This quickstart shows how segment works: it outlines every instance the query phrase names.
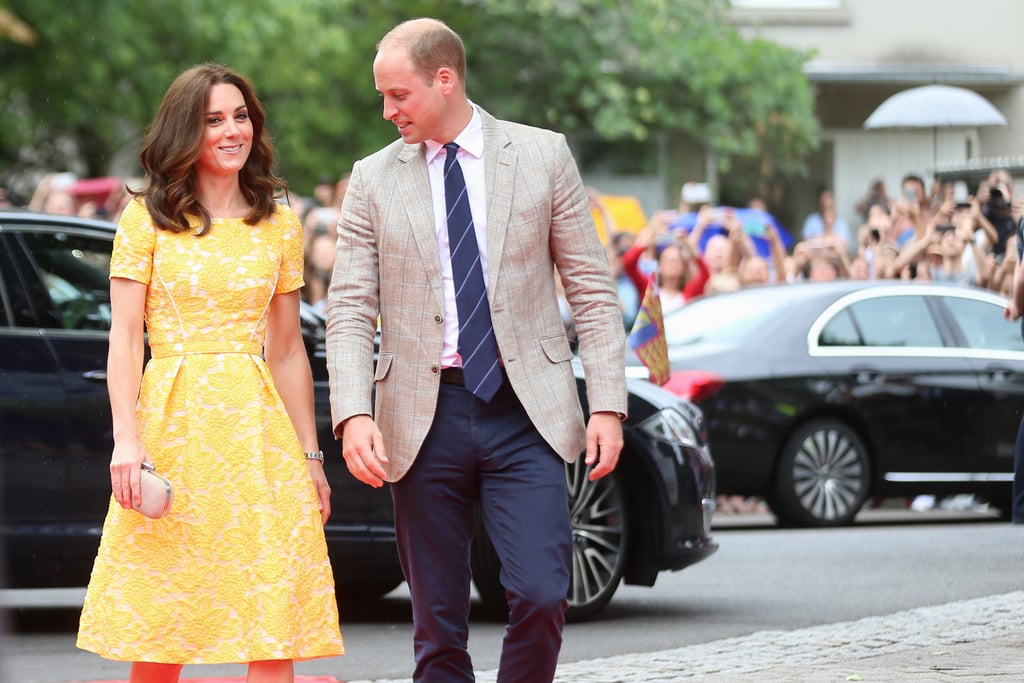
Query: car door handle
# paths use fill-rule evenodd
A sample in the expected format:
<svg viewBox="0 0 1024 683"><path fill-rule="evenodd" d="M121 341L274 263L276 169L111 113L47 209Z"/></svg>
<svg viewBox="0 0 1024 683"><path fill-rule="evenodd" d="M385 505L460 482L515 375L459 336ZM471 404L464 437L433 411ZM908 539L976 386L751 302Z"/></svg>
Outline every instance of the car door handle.
<svg viewBox="0 0 1024 683"><path fill-rule="evenodd" d="M1012 381L1016 378L1016 373L1009 369L1000 368L996 369L992 369L988 371L988 375L991 381L1002 383Z"/></svg>
<svg viewBox="0 0 1024 683"><path fill-rule="evenodd" d="M879 382L883 376L881 372L873 370L859 370L855 377L858 384L870 384Z"/></svg>
<svg viewBox="0 0 1024 683"><path fill-rule="evenodd" d="M107 380L107 372L104 370L96 370L92 371L87 371L82 373L82 377L87 381L95 383L105 384Z"/></svg>

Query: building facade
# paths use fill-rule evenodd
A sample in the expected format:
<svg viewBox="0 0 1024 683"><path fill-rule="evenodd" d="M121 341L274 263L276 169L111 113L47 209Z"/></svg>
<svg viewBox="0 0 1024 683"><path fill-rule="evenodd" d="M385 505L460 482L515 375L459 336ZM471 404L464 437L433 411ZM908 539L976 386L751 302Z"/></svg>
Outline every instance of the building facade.
<svg viewBox="0 0 1024 683"><path fill-rule="evenodd" d="M820 149L811 159L807 182L794 184L787 193L793 215L805 215L814 210L816 190L821 186L833 188L837 210L853 227L861 222L853 206L864 195L873 179L883 179L890 196L898 195L900 179L907 173L919 174L929 182L934 178L964 178L972 186L993 168L1008 167L1017 177L1024 177L1024 52L1019 46L1024 28L1024 3L1020 0L987 0L975 3L952 0L733 0L733 23L747 36L757 35L790 47L814 53L805 70L815 90L817 114L822 128ZM886 98L903 90L927 84L942 84L967 88L986 98L1005 116L1009 125L989 127L864 130L864 122Z"/></svg>

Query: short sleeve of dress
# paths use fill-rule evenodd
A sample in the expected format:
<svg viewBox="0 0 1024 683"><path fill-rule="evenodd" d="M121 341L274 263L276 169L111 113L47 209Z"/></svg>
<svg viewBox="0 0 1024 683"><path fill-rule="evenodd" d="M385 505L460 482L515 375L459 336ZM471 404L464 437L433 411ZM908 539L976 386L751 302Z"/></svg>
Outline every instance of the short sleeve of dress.
<svg viewBox="0 0 1024 683"><path fill-rule="evenodd" d="M283 246L280 272L275 293L287 293L301 288L304 284L304 263L302 229L301 223L297 216L291 208L282 205L277 207L276 219L282 223L282 234Z"/></svg>
<svg viewBox="0 0 1024 683"><path fill-rule="evenodd" d="M110 265L110 277L125 278L148 285L151 279L153 264L153 256L156 238L155 229L147 209L141 199L132 199L123 211L115 234Z"/></svg>

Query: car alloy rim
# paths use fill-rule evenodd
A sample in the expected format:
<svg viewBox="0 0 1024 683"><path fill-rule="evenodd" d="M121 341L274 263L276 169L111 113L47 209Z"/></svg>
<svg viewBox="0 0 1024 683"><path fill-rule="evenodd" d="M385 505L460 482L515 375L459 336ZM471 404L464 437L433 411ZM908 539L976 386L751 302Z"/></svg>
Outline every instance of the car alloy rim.
<svg viewBox="0 0 1024 683"><path fill-rule="evenodd" d="M794 490L803 508L818 519L834 519L846 515L856 502L861 492L863 471L863 464L855 445L843 432L833 429L825 429L812 432L802 442L794 460L793 469Z"/></svg>
<svg viewBox="0 0 1024 683"><path fill-rule="evenodd" d="M572 581L569 598L570 606L587 605L609 590L617 587L625 559L625 514L621 493L613 474L591 482L588 478L589 469L581 456L574 464L566 465L566 473L573 541L572 552Z"/></svg>

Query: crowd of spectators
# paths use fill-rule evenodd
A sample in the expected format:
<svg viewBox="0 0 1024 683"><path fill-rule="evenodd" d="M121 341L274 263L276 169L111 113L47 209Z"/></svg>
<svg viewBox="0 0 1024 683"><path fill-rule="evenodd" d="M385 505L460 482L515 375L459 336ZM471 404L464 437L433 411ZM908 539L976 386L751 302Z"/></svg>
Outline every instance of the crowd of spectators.
<svg viewBox="0 0 1024 683"><path fill-rule="evenodd" d="M1016 228L1024 212L1024 198L1015 196L1013 176L1001 168L982 180L970 195L960 183L934 183L928 192L923 179L910 173L902 178L899 196L890 197L882 180L872 180L865 195L852 207L862 222L854 229L839 216L832 191L824 187L818 194L818 208L805 219L797 235L786 235L772 220L751 226L748 213L740 221L738 209L715 206L706 202L682 202L677 210L656 212L637 235L615 231L609 217L604 215L604 224L611 227L608 248L609 263L618 280L625 331L630 331L644 292L652 280L658 285L662 312L667 315L692 300L742 288L840 279L924 281L990 289L1009 297L1017 259ZM762 500L722 495L717 502L721 513L752 512L764 509ZM600 193L590 188L591 207L600 212ZM749 206L764 208L756 198Z"/></svg>
<svg viewBox="0 0 1024 683"><path fill-rule="evenodd" d="M659 287L663 313L667 314L694 298L747 287L845 278L863 280L889 279L927 281L987 288L1008 296L1017 259L1016 227L1024 213L1024 197L1016 198L1012 174L1000 168L980 182L972 195L952 182L934 183L928 192L923 179L910 173L902 178L899 196L890 198L882 180L872 180L865 195L852 207L863 221L855 229L839 217L832 192L826 187L818 192L818 206L792 238L773 222L767 220L752 231L748 218L738 219L739 209L683 201L676 210L655 212L645 227L637 233L615 232L612 218L603 213L604 223L613 227L607 247L609 262L618 282L625 330L630 330L644 291L653 277ZM592 209L602 211L599 192L589 188ZM749 206L763 208L763 203L754 198Z"/></svg>
<svg viewBox="0 0 1024 683"><path fill-rule="evenodd" d="M743 210L712 205L706 192L692 192L695 183L687 183L678 208L655 212L640 232L616 231L614 218L604 205L599 190L588 188L589 206L607 228L607 257L618 287L626 332L632 327L648 283L655 278L665 315L695 298L747 287L847 278L860 280L889 279L929 281L987 288L1008 296L1017 259L1016 227L1024 213L1024 198L1015 194L1013 177L1006 169L996 169L970 193L953 182L933 183L929 192L922 178L911 173L902 178L899 195L890 196L882 179L872 179L864 196L851 207L862 222L854 229L838 214L833 193L823 186L818 193L818 205L792 236L769 219L751 229L750 215L767 215L762 201L754 197ZM338 178L322 175L309 196L291 192L287 200L303 221L306 261L305 300L315 307L322 307L332 269L336 228L348 181L347 173ZM67 172L45 174L27 201L20 201L0 186L0 207L25 206L33 210L116 220L130 196L126 189L134 179L118 180L101 200L77 192L77 177Z"/></svg>

